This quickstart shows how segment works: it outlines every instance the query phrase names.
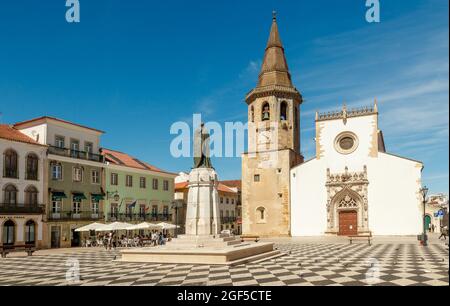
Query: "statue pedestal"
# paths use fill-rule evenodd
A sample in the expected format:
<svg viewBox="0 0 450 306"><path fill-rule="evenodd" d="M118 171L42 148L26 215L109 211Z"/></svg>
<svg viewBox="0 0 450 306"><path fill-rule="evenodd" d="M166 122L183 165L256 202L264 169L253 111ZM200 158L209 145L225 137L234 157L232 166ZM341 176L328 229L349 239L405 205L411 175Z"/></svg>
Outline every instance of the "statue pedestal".
<svg viewBox="0 0 450 306"><path fill-rule="evenodd" d="M220 231L219 204L217 188L218 182L217 175L214 169L208 168L197 168L192 170L189 176L189 188L186 218L186 236L197 236L218 235Z"/></svg>
<svg viewBox="0 0 450 306"><path fill-rule="evenodd" d="M249 262L256 262L283 255L278 250L274 250L274 243L269 242L247 243L241 242L240 238L234 236L219 234L220 230L219 205L217 188L218 182L216 171L210 168L194 168L189 175L189 188L186 219L186 235L182 235L163 246L130 249L121 251L122 256L120 261L131 262L139 262L181 264L233 265L243 264Z"/></svg>

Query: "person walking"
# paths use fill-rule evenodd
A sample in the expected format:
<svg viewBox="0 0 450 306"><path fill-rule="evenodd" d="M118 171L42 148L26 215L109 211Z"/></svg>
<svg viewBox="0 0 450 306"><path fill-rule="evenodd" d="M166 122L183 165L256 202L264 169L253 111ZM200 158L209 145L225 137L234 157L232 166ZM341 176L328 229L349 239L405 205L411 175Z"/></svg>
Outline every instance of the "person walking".
<svg viewBox="0 0 450 306"><path fill-rule="evenodd" d="M441 238L444 238L445 241L447 238L448 232L448 228L447 226L443 226L442 228L441 226L441 235L439 236L439 240L441 240Z"/></svg>

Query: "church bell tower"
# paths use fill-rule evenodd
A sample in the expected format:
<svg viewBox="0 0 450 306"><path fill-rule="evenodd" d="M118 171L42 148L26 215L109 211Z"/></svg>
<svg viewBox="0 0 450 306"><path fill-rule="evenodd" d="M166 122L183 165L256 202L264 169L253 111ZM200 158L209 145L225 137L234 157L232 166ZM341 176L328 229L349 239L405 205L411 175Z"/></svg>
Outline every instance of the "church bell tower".
<svg viewBox="0 0 450 306"><path fill-rule="evenodd" d="M269 237L290 236L290 168L304 161L300 151L300 129L299 116L302 97L298 90L293 86L278 28L275 12L262 66L257 85L246 97L246 102L248 106L248 120L249 124L248 139L248 151L242 155L242 217L244 235L257 235L263 237Z"/></svg>

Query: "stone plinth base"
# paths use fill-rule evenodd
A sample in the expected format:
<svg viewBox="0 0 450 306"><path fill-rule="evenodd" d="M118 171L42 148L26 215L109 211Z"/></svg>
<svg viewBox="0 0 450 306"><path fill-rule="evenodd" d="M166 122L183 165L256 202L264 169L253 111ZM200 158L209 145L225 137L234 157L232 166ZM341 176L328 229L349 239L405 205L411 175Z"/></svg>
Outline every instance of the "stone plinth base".
<svg viewBox="0 0 450 306"><path fill-rule="evenodd" d="M250 262L261 261L265 259L281 256L282 255L278 250L274 250L274 243L267 243L263 242L255 243L241 243L239 238L231 237L223 237L215 238L211 236L182 236L176 239L164 246L153 247L124 250L121 252L122 256L121 261L130 262L164 263L177 264L195 264L218 265L235 265Z"/></svg>

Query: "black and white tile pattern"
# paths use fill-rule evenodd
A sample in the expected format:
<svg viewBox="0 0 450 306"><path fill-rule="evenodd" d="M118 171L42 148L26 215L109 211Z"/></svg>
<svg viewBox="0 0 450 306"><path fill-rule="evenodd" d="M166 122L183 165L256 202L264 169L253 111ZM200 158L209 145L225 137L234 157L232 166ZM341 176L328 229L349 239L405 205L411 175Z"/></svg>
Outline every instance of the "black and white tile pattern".
<svg viewBox="0 0 450 306"><path fill-rule="evenodd" d="M271 260L230 267L222 266L209 266L178 264L159 264L125 263L114 261L115 257L120 256L119 251L106 251L102 249L94 249L87 251L76 250L48 255L35 255L31 257L11 257L0 260L0 286L9 285L42 285L117 286L178 286L183 285L200 286L346 286L373 285L377 286L390 285L405 286L416 285L449 286L448 272L449 264L448 248L443 245L434 244L425 248L412 244L378 244L371 246L364 244L303 244L292 242L286 242L275 245L287 255ZM79 263L81 280L72 284L66 280L66 274L69 268L66 264L68 260L76 259Z"/></svg>

